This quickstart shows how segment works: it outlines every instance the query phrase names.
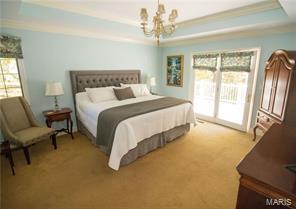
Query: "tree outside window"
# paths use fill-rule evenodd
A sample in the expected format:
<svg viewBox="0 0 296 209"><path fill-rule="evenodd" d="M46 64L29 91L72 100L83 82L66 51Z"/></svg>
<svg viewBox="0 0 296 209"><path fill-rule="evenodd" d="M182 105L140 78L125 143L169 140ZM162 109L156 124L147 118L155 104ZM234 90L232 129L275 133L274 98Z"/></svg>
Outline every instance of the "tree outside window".
<svg viewBox="0 0 296 209"><path fill-rule="evenodd" d="M0 99L6 98L8 97L23 96L22 84L21 83L18 64L18 59L16 58L0 58L0 66L1 70L0 75Z"/></svg>

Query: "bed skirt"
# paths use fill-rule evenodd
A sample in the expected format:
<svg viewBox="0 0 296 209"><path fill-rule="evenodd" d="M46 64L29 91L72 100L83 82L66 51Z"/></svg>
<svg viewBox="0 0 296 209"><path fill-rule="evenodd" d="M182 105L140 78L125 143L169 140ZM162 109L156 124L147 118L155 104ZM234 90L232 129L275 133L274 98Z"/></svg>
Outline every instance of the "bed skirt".
<svg viewBox="0 0 296 209"><path fill-rule="evenodd" d="M131 150L126 154L122 157L120 164L121 166L129 164L134 161L138 158L156 149L164 146L169 142L187 133L190 129L190 124L188 123L189 124L182 125L161 133L151 136L153 137L147 138L138 143L138 146ZM93 143L95 139L95 138L87 129L80 120L77 120L78 131L83 134L87 136ZM101 150L105 152L104 148Z"/></svg>

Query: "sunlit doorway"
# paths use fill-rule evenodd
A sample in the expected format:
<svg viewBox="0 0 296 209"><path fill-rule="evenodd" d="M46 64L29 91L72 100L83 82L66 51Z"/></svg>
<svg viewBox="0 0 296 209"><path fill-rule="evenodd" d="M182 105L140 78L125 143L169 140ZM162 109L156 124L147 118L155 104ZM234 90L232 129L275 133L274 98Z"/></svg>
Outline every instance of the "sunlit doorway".
<svg viewBox="0 0 296 209"><path fill-rule="evenodd" d="M193 94L194 110L198 118L210 121L245 131L247 130L248 119L250 108L250 103L253 87L254 74L256 62L257 51L231 51L233 52L211 53L194 54L193 59L194 81L194 92Z"/></svg>

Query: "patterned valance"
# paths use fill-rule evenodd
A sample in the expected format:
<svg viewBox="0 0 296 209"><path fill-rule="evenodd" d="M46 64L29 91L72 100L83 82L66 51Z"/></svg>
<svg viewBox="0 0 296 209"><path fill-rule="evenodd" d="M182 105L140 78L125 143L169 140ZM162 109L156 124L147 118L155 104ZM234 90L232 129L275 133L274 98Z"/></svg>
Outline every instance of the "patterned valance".
<svg viewBox="0 0 296 209"><path fill-rule="evenodd" d="M1 44L0 45L0 57L3 58L23 58L22 50L21 45L21 39L17 37L2 35L0 35Z"/></svg>
<svg viewBox="0 0 296 209"><path fill-rule="evenodd" d="M221 56L221 71L229 71L246 72L250 72L251 65L251 61L252 57L254 54L254 52L234 52L230 53L222 53Z"/></svg>
<svg viewBox="0 0 296 209"><path fill-rule="evenodd" d="M205 70L216 71L217 69L217 61L219 54L217 53L213 54L206 54L194 55L193 58L193 68L196 69L201 70Z"/></svg>

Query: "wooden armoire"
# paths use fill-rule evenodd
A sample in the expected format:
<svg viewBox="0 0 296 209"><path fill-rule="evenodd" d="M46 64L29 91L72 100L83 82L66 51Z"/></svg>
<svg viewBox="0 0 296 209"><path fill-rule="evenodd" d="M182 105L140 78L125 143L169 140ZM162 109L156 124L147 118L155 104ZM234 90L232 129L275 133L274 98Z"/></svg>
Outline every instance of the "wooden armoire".
<svg viewBox="0 0 296 209"><path fill-rule="evenodd" d="M265 76L263 86L263 90L261 100L260 107L257 113L256 124L253 130L254 132L254 141L256 138L256 132L257 128L261 129L264 132L268 130L273 123L280 123L296 124L296 51L276 50L270 57L266 63L265 72Z"/></svg>

